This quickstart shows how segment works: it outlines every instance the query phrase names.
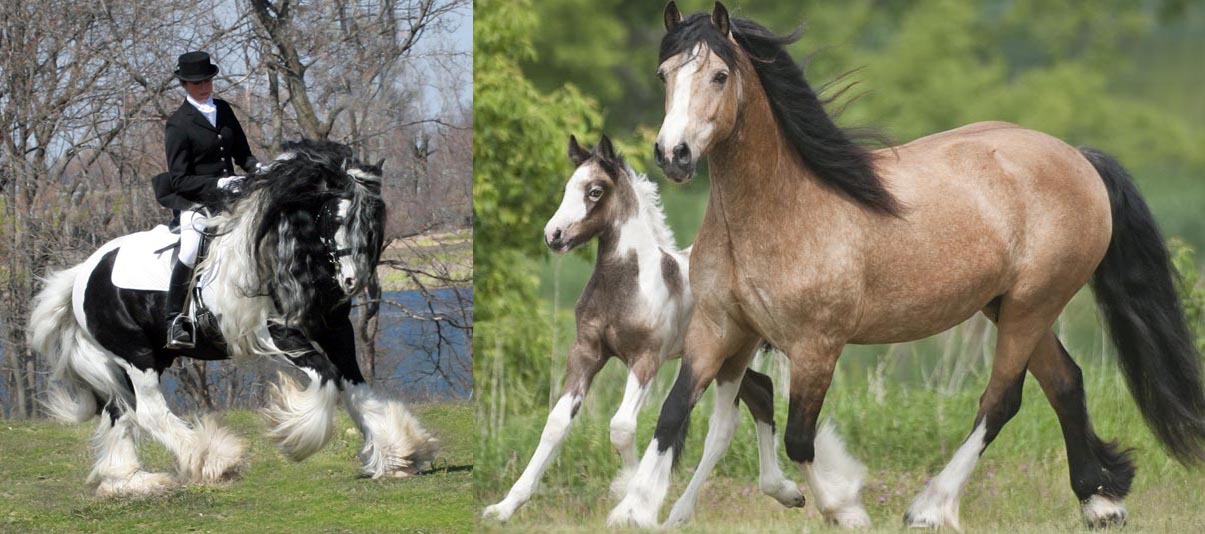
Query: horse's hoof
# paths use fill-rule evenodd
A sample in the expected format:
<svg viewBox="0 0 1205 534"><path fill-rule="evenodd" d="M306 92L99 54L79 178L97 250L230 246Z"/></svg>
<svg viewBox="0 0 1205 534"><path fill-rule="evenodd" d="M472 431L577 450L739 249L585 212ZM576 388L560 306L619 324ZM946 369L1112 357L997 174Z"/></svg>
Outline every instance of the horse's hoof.
<svg viewBox="0 0 1205 534"><path fill-rule="evenodd" d="M418 474L419 470L415 467L406 467L386 472L384 476L394 478L408 478Z"/></svg>
<svg viewBox="0 0 1205 534"><path fill-rule="evenodd" d="M763 492L773 497L784 506L788 508L796 508L803 507L806 502L805 496L799 488L797 484L789 480L783 480L775 487L772 485L762 487Z"/></svg>
<svg viewBox="0 0 1205 534"><path fill-rule="evenodd" d="M1094 495L1080 503L1085 523L1088 528L1093 530L1123 527L1127 521L1127 513L1121 501L1098 495Z"/></svg>
<svg viewBox="0 0 1205 534"><path fill-rule="evenodd" d="M614 528L632 527L643 528L654 528L656 524L655 516L644 509L638 504L632 504L633 500L629 494L629 497L624 499L608 516L607 521L607 526Z"/></svg>
<svg viewBox="0 0 1205 534"><path fill-rule="evenodd" d="M505 505L505 501L493 505L487 506L484 510L482 515L483 519L491 519L503 523L507 522L514 512L514 508Z"/></svg>
<svg viewBox="0 0 1205 534"><path fill-rule="evenodd" d="M689 510L679 510L675 508L671 510L671 511L665 522L660 526L663 528L677 528L686 525L690 520L693 515L693 509Z"/></svg>
<svg viewBox="0 0 1205 534"><path fill-rule="evenodd" d="M212 416L207 415L194 422L194 436L193 451L190 456L182 458L181 476L185 477L192 482L204 484L228 482L238 478L243 467L243 455L246 444L228 429L220 426Z"/></svg>
<svg viewBox="0 0 1205 534"><path fill-rule="evenodd" d="M927 515L915 514L911 511L907 511L904 516L904 524L906 528L915 529L920 529L937 530L943 525L935 518Z"/></svg>
<svg viewBox="0 0 1205 534"><path fill-rule="evenodd" d="M826 512L824 514L828 522L833 525L843 529L866 529L871 527L871 522L869 517L865 510L860 506L852 506L836 512Z"/></svg>
<svg viewBox="0 0 1205 534"><path fill-rule="evenodd" d="M96 495L103 498L108 497L148 497L162 494L176 486L176 481L170 476L164 473L154 473L143 471L139 471L128 477L118 478L106 478L96 487Z"/></svg>

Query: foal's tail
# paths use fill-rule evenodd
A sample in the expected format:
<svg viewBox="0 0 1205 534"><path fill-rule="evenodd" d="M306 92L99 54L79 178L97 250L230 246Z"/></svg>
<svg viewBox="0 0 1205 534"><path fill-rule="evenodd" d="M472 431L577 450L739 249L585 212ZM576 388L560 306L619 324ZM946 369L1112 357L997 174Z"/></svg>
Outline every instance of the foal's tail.
<svg viewBox="0 0 1205 534"><path fill-rule="evenodd" d="M83 422L98 413L98 392L107 400L115 392L125 389L108 365L106 357L75 319L72 304L73 283L83 266L78 266L54 273L46 280L46 285L34 298L34 307L29 319L27 334L30 347L44 358L52 372L47 396L42 404L52 416L68 422Z"/></svg>
<svg viewBox="0 0 1205 534"><path fill-rule="evenodd" d="M1098 150L1081 148L1081 152L1094 167L1105 183L1111 202L1113 227L1112 238L1104 258L1095 273L1092 284L1100 308L1107 321L1130 390L1149 427L1175 458L1185 464L1205 462L1205 393L1202 386L1201 361L1177 295L1175 277L1164 241L1150 211L1128 173L1116 159Z"/></svg>

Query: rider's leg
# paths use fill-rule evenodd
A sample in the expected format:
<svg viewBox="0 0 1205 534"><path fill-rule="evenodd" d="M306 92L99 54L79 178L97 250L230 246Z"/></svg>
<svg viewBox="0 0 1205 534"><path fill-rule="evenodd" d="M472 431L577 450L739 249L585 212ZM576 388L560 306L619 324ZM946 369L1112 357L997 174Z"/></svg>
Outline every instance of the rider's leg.
<svg viewBox="0 0 1205 534"><path fill-rule="evenodd" d="M180 213L180 247L177 261L173 268L169 284L166 307L168 327L168 336L166 348L175 349L185 349L195 347L195 328L187 312L184 307L193 273L193 268L197 260L201 239L201 233L207 217L200 211L185 210Z"/></svg>

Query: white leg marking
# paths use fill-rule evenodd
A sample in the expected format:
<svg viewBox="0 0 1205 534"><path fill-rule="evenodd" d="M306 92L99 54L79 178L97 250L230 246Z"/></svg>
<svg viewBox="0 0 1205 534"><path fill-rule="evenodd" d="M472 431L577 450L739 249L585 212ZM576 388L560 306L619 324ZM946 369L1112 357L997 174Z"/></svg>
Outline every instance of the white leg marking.
<svg viewBox="0 0 1205 534"><path fill-rule="evenodd" d="M562 442L567 435L573 417L573 413L582 401L582 396L574 394L568 394L561 397L549 414L538 446L529 463L503 500L486 508L482 516L504 522L510 518L517 509L529 500L543 474L554 458Z"/></svg>
<svg viewBox="0 0 1205 534"><path fill-rule="evenodd" d="M787 507L800 507L804 505L805 501L803 494L796 483L786 478L778 461L776 433L771 423L758 421L755 424L759 455L759 485L762 492L774 498Z"/></svg>
<svg viewBox="0 0 1205 534"><path fill-rule="evenodd" d="M385 476L406 477L428 469L437 451L437 440L431 436L399 400L381 398L366 383L354 384L344 382L344 401L348 412L364 436L364 445L359 455L363 463L362 474L367 477L378 478Z"/></svg>
<svg viewBox="0 0 1205 534"><path fill-rule="evenodd" d="M843 528L870 528L870 518L859 502L859 494L866 475L866 467L846 451L844 445L831 422L825 421L820 426L814 442L815 457L811 464L803 464L801 468L809 485L812 489L817 507L828 521Z"/></svg>
<svg viewBox="0 0 1205 534"><path fill-rule="evenodd" d="M141 496L159 494L175 485L171 477L164 473L151 473L143 471L137 458L132 417L126 413L114 423L108 413L101 413L97 429L91 441L91 445L96 458L93 468L88 478L88 482L97 484L96 495L100 497L121 496Z"/></svg>
<svg viewBox="0 0 1205 534"><path fill-rule="evenodd" d="M269 424L268 434L286 456L295 461L301 461L321 449L328 441L334 431L334 417L338 394L337 388L332 380L323 384L316 371L302 368L311 381L305 389L301 389L293 379L284 373L278 373L278 379L270 391L270 400L264 412Z"/></svg>
<svg viewBox="0 0 1205 534"><path fill-rule="evenodd" d="M684 524L691 518L698 495L706 479L719 460L728 449L737 425L739 412L736 398L741 381L735 380L728 383L716 382L713 412L710 420L701 461L682 496L674 504L664 526L678 526Z"/></svg>
<svg viewBox="0 0 1205 534"><path fill-rule="evenodd" d="M1122 499L1115 498L1098 495L1094 495L1081 502L1081 509L1085 523L1090 528L1105 528L1124 525L1128 516Z"/></svg>
<svg viewBox="0 0 1205 534"><path fill-rule="evenodd" d="M667 447L663 453L658 451L659 445L658 438L653 438L629 483L624 497L608 516L607 525L612 527L633 526L644 528L656 527L657 513L666 495L670 483L674 452L672 447Z"/></svg>
<svg viewBox="0 0 1205 534"><path fill-rule="evenodd" d="M927 485L912 503L905 517L906 526L924 528L951 528L959 531L959 500L962 489L972 473L985 446L984 439L986 428L984 423L980 423L963 443L943 470L934 478Z"/></svg>
<svg viewBox="0 0 1205 534"><path fill-rule="evenodd" d="M637 466L638 460L635 438L637 423L637 416L647 397L649 390L648 384L642 385L634 373L629 373L622 401L619 408L610 423L610 435L612 443L621 456L623 464L620 472L611 484L611 492L616 498L620 498Z"/></svg>
<svg viewBox="0 0 1205 534"><path fill-rule="evenodd" d="M125 362L121 362L133 384L136 398L135 423L159 441L176 456L180 476L192 482L214 482L234 473L238 469L243 449L241 441L224 429L217 428L211 419L199 421L195 430L169 410L159 387L159 375L153 370L139 370Z"/></svg>

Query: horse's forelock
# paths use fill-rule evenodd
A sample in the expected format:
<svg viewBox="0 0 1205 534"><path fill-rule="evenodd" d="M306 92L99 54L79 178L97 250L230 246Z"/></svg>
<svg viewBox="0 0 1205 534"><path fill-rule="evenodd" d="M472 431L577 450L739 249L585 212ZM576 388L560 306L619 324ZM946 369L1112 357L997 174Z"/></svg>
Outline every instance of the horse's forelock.
<svg viewBox="0 0 1205 534"><path fill-rule="evenodd" d="M730 67L735 66L736 56L736 51L727 37L718 30L713 23L710 14L704 13L697 13L686 18L671 31L664 36L660 44L658 64L663 63L670 58L693 50L698 43L703 42L711 52L716 54ZM735 23L733 27L735 32Z"/></svg>

